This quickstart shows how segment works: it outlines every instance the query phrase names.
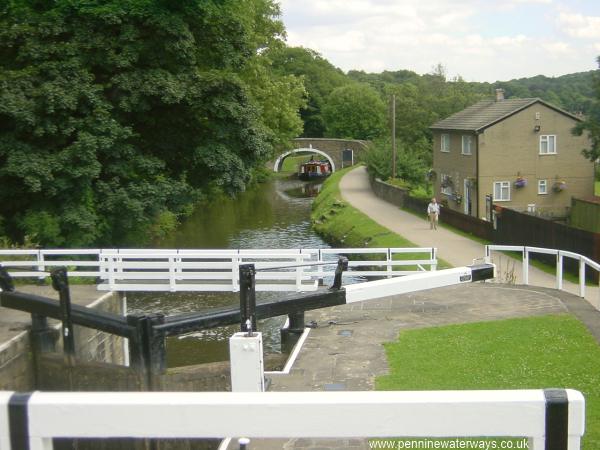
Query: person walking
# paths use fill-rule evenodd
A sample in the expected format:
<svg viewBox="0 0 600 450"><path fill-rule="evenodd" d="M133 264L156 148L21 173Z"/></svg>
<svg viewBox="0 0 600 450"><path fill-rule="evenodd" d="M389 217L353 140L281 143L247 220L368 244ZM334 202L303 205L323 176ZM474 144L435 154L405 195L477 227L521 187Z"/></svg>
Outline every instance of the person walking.
<svg viewBox="0 0 600 450"><path fill-rule="evenodd" d="M428 205L427 209L427 213L429 218L430 224L430 229L437 230L437 225L439 217L440 210L440 206L437 202L435 196Z"/></svg>

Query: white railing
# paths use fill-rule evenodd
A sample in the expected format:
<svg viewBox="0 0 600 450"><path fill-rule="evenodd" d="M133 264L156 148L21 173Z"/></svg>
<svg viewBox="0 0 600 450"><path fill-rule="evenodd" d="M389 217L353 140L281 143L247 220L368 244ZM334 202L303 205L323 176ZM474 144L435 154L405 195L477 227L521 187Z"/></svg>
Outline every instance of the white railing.
<svg viewBox="0 0 600 450"><path fill-rule="evenodd" d="M74 250L0 250L0 264L7 268L13 277L46 277L54 266L67 266L69 277L95 277L101 280L98 290L148 291L239 291L239 265L253 263L258 271L256 275L256 287L258 291L308 291L317 289L319 280L333 276L338 254L365 256L359 260L352 259L344 276L379 276L392 277L428 270L437 270L436 248L387 248L359 249L347 248L343 249L234 249L212 250L156 249L96 249ZM396 258L408 254L415 256L407 261ZM330 261L330 265L324 266L315 264ZM274 269L282 266L298 266L285 269Z"/></svg>
<svg viewBox="0 0 600 450"><path fill-rule="evenodd" d="M21 423L9 418L12 392L0 392L0 450L22 450L11 446L11 433L20 435L32 450L49 450L53 449L52 438L221 438L225 436L243 436L249 438L282 438L301 437L324 438L356 438L360 437L391 438L513 437L530 438L530 449L559 448L563 446L545 447L546 436L553 440L551 433L563 432L570 450L578 450L584 430L585 402L581 393L573 390L561 391L569 413L547 430L548 394L542 390L507 390L501 391L325 392L205 392L35 392L28 398L20 398L21 414L28 418Z"/></svg>
<svg viewBox="0 0 600 450"><path fill-rule="evenodd" d="M49 271L55 267L64 266L70 267L69 276L92 277L96 277L100 276L101 268L99 256L102 250L98 249L62 249L28 250L0 249L0 264L8 269L13 277L44 277L49 276Z"/></svg>
<svg viewBox="0 0 600 450"><path fill-rule="evenodd" d="M583 298L586 296L586 268L590 268L600 273L600 264L585 256L573 252L561 250L527 246L495 245L486 245L485 252L487 258L491 257L491 251L501 251L520 252L522 256L522 284L529 285L529 264L530 254L539 254L554 255L556 259L555 289L563 290L563 280L564 258L569 258L578 261L579 267L578 285L579 285L578 295Z"/></svg>

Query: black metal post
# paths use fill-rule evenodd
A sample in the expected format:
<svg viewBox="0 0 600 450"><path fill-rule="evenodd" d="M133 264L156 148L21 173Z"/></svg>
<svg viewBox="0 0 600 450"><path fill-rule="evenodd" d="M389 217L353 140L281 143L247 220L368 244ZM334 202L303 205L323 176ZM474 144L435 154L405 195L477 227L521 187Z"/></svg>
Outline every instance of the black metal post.
<svg viewBox="0 0 600 450"><path fill-rule="evenodd" d="M146 353L148 364L147 370L149 375L149 390L156 390L158 389L157 377L165 371L166 367L166 345L164 332L156 329L154 326L164 324L165 318L164 314L153 314L148 316L145 322L147 341Z"/></svg>
<svg viewBox="0 0 600 450"><path fill-rule="evenodd" d="M282 352L287 353L291 352L293 348L299 340L300 336L304 331L305 323L304 311L296 311L288 314L288 328L280 328L281 344Z"/></svg>
<svg viewBox="0 0 600 450"><path fill-rule="evenodd" d="M42 354L56 352L56 345L60 333L56 330L49 327L47 317L32 312L31 317L31 329L30 334L31 338L32 358L34 385L36 389L41 389L41 382L44 376L42 372L40 358Z"/></svg>
<svg viewBox="0 0 600 450"><path fill-rule="evenodd" d="M12 278L4 267L0 266L0 287L3 291L10 292L14 291L14 286Z"/></svg>
<svg viewBox="0 0 600 450"><path fill-rule="evenodd" d="M256 318L256 303L255 282L256 270L254 264L245 264L239 266L240 298L241 331L244 332L250 331L247 325L249 322L251 326L251 331L256 331L257 327Z"/></svg>
<svg viewBox="0 0 600 450"><path fill-rule="evenodd" d="M67 273L67 269L64 267L54 269L51 273L52 285L55 290L58 291L61 311L63 345L64 352L66 356L71 357L75 355L75 345L73 325L71 314L71 300Z"/></svg>
<svg viewBox="0 0 600 450"><path fill-rule="evenodd" d="M147 317L143 315L127 315L127 322L134 330L131 337L129 339L129 351L130 367L137 371L140 375L140 379L142 386L139 387L142 389L146 389L148 380L147 371L148 364L146 360L145 345L144 346L145 336L145 324Z"/></svg>
<svg viewBox="0 0 600 450"><path fill-rule="evenodd" d="M342 276L344 271L348 269L348 258L344 257L345 256L340 256L338 260L337 266L335 272L334 281L333 285L328 289L333 290L340 290L342 286Z"/></svg>
<svg viewBox="0 0 600 450"><path fill-rule="evenodd" d="M290 333L301 334L303 333L305 326L304 311L300 311L288 314L288 330Z"/></svg>

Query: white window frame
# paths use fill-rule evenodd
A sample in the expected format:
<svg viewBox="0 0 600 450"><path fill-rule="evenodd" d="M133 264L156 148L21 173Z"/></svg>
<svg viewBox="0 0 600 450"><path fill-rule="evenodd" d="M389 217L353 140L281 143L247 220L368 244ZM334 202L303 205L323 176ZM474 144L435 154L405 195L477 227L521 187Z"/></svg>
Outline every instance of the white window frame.
<svg viewBox="0 0 600 450"><path fill-rule="evenodd" d="M548 194L548 183L546 179L541 179L539 180L538 181L538 195L544 195Z"/></svg>
<svg viewBox="0 0 600 450"><path fill-rule="evenodd" d="M440 151L442 152L449 153L450 151L450 134L444 133L442 133L440 139Z"/></svg>
<svg viewBox="0 0 600 450"><path fill-rule="evenodd" d="M466 155L472 155L472 151L473 137L472 135L462 135L462 147L461 154Z"/></svg>
<svg viewBox="0 0 600 450"><path fill-rule="evenodd" d="M511 185L510 181L498 181L493 183L493 200L496 201L510 201L511 199L511 193L510 189ZM500 193L502 194L504 188L505 189L507 190L507 198L502 198L505 197L501 195L501 199L496 196L497 192L496 193L496 188L499 184L500 188Z"/></svg>
<svg viewBox="0 0 600 450"><path fill-rule="evenodd" d="M451 179L449 175L444 174L440 174L440 192L445 195L452 195L453 191L451 186L447 187L442 187L442 184L445 179L449 179L451 182Z"/></svg>
<svg viewBox="0 0 600 450"><path fill-rule="evenodd" d="M540 135L539 148L539 155L552 155L557 154L557 135ZM543 148L545 143L546 149Z"/></svg>

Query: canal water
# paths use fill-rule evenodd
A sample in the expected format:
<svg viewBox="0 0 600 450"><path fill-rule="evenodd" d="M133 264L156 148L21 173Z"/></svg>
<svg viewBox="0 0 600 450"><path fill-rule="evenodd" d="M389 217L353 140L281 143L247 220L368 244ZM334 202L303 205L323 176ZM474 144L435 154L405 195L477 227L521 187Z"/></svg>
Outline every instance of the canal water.
<svg viewBox="0 0 600 450"><path fill-rule="evenodd" d="M172 235L155 245L161 248L195 248L202 249L231 248L235 249L300 248L330 248L311 228L310 217L312 199L320 189L320 184L302 182L296 179L281 179L277 178L254 187L232 199L224 198L209 205L198 208ZM218 307L239 305L239 294L235 293L128 293L128 312L161 313L168 315L209 310ZM228 339L234 331L238 331L239 326L230 326L196 332L167 339L167 365L173 367L224 360L228 360ZM265 353L277 353L281 351L279 330L285 321L285 316L259 321L258 328L263 334ZM257 302L269 299L278 299L290 294L257 292Z"/></svg>

